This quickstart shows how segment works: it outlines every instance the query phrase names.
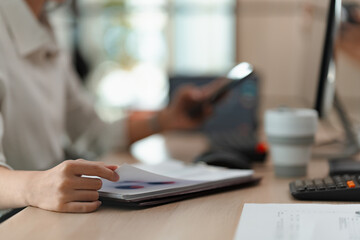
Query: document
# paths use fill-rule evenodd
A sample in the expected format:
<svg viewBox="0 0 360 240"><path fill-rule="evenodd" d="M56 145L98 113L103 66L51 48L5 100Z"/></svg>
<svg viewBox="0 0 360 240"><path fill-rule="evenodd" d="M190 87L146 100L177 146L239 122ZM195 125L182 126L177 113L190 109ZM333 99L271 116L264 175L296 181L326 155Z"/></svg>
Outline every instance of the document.
<svg viewBox="0 0 360 240"><path fill-rule="evenodd" d="M245 204L242 213L238 227L235 236L234 240L310 240L360 240L360 204L348 204L344 205L328 204Z"/></svg>
<svg viewBox="0 0 360 240"><path fill-rule="evenodd" d="M235 185L252 181L253 177L253 170L226 169L224 168L208 166L200 164L187 164L177 161L169 161L160 164L154 165L139 164L133 165L124 164L116 170L120 177L119 182L111 182L102 178L103 185L99 192L101 196L121 200L134 201L138 201L156 197L164 197L211 189Z"/></svg>

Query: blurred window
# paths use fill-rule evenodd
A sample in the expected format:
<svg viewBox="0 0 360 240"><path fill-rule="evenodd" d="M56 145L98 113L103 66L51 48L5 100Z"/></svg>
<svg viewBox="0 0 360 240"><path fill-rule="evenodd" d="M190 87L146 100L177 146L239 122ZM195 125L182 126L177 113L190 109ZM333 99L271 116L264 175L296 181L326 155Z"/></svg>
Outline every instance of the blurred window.
<svg viewBox="0 0 360 240"><path fill-rule="evenodd" d="M87 79L88 88L96 97L96 102L101 115L106 119L111 120L123 115L129 110L155 110L163 107L167 104L168 86L168 75L208 76L221 75L227 71L235 62L235 33L235 0L98 0L78 0L78 17L72 21L69 15L68 7L55 12L52 17L61 43L68 49L73 50L75 45L91 69ZM75 30L76 38L70 36L66 29Z"/></svg>

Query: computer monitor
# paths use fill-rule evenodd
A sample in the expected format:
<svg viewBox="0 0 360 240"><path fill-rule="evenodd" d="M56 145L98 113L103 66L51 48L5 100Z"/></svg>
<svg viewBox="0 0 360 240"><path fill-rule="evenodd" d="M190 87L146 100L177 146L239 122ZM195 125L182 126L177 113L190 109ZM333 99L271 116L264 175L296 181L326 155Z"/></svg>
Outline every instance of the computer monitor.
<svg viewBox="0 0 360 240"><path fill-rule="evenodd" d="M332 107L333 99L335 92L335 81L336 73L335 64L333 59L334 43L336 39L336 34L341 22L341 0L330 0L329 9L327 19L327 24L322 57L321 66L320 70L316 97L315 108L319 112L319 117L323 117L327 115Z"/></svg>
<svg viewBox="0 0 360 240"><path fill-rule="evenodd" d="M320 118L323 118L327 116L333 105L333 101L335 90L335 65L333 60L334 46L337 30L340 24L341 14L341 0L317 0L315 1L309 1L305 2L305 14L304 25L303 68L302 70L304 82L303 89L303 96L305 99L306 106L315 108L318 112Z"/></svg>
<svg viewBox="0 0 360 240"><path fill-rule="evenodd" d="M305 40L303 64L304 69L302 69L304 80L304 87L303 91L306 103L308 107L312 107L318 111L320 119L324 119L329 115L330 111L334 106L341 123L343 129L345 133L345 141L335 141L337 143L341 142L340 148L332 146L332 152L328 154L314 153L318 156L332 158L337 158L348 157L359 152L359 145L352 129L351 123L343 106L336 92L335 84L336 74L336 67L334 59L334 46L341 21L342 0L317 0L306 3L305 10L309 19L308 24L305 28Z"/></svg>

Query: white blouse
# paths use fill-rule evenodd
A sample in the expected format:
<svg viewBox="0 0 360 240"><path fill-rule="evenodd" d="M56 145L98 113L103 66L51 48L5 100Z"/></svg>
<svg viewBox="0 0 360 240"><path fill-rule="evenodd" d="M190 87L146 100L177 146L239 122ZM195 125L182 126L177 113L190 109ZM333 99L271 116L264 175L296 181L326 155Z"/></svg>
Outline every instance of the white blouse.
<svg viewBox="0 0 360 240"><path fill-rule="evenodd" d="M19 170L41 170L51 168L63 160L64 135L68 137L75 148L81 152L89 151L99 154L114 148L122 148L127 145L125 119L120 120L111 124L104 123L95 113L93 105L79 83L78 77L74 73L66 54L59 50L50 30L37 20L23 0L0 0L0 165Z"/></svg>

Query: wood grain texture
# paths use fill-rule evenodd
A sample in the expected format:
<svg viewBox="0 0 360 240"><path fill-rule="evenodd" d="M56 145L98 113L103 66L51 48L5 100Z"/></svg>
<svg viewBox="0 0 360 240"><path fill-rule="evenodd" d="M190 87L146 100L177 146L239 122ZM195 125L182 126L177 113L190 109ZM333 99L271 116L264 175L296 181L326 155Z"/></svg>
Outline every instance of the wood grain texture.
<svg viewBox="0 0 360 240"><path fill-rule="evenodd" d="M141 210L133 210L108 206L101 206L99 210L93 213L83 214L68 214L51 212L31 207L27 208L7 221L0 225L0 239L26 239L30 240L49 239L55 240L60 239L145 239L175 240L186 239L204 239L208 240L233 239L238 222L244 203L296 203L289 193L288 182L294 179L281 179L274 177L273 168L270 160L263 164L256 164L254 168L257 175L264 177L259 185L252 187L225 192ZM188 159L204 149L203 139L198 137L187 136L167 136L168 148ZM310 162L309 177L323 177L329 172L326 161L317 160ZM135 162L136 160L126 153L119 153L106 157L105 161L114 163L127 162ZM198 146L185 150L180 150L187 145Z"/></svg>

